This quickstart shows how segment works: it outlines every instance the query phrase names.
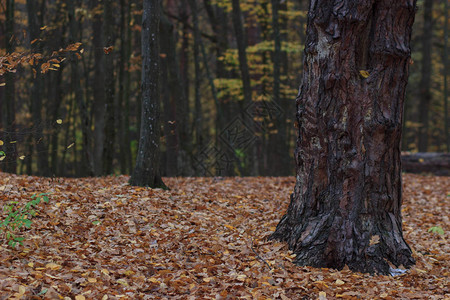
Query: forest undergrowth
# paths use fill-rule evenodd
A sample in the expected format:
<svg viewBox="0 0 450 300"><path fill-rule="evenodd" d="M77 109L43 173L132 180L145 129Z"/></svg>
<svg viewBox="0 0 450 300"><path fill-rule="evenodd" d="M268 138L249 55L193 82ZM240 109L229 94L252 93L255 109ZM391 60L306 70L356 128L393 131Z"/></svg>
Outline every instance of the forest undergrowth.
<svg viewBox="0 0 450 300"><path fill-rule="evenodd" d="M128 186L128 176L77 179L19 176L0 173L0 203L2 207L14 200L26 204L34 194L49 193L49 202L38 205L31 227L18 233L23 238L23 245L9 246L3 234L0 249L0 299L263 299L449 299L450 247L448 242L450 229L450 177L423 176L403 174L403 222L404 234L413 251L417 264L405 273L397 276L372 275L351 272L347 267L340 271L296 266L291 262L295 257L284 244L266 240L286 210L295 181L294 177L218 178L164 178L170 190L152 189Z"/></svg>

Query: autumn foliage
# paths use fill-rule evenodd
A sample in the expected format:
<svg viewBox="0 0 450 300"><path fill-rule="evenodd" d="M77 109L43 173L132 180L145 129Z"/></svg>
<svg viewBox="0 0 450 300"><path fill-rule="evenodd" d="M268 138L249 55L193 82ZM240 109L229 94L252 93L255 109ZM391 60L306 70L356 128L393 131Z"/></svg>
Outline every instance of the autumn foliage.
<svg viewBox="0 0 450 300"><path fill-rule="evenodd" d="M126 176L101 178L71 179L61 178L49 179L0 173L0 204L12 201L27 202L33 194L49 192L50 202L40 208L31 228L21 233L26 237L24 245L11 249L3 240L0 250L0 293L4 298L41 299L159 299L165 297L172 299L236 299L240 297L251 299L446 299L450 296L449 284L450 248L448 241L450 229L449 177L434 177L405 174L403 178L404 186L403 224L405 238L411 246L417 263L410 271L396 277L353 273L346 268L341 271L295 266L292 262L294 257L284 244L266 241L286 209L295 178L164 178L171 190L130 187ZM429 228L441 226L445 233L429 232Z"/></svg>

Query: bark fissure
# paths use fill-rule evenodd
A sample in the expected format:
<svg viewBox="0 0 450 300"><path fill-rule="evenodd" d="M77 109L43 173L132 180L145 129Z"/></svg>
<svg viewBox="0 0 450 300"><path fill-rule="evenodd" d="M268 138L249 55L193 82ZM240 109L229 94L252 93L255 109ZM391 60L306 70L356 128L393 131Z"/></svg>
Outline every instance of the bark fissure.
<svg viewBox="0 0 450 300"><path fill-rule="evenodd" d="M407 79L410 50L409 44L415 9L415 1L402 0L393 4L388 1L319 1L311 1L308 21L303 83L296 101L297 105L298 136L295 156L297 168L297 181L287 213L282 219L272 237L286 242L297 255L295 262L301 265L342 268L346 265L356 271L389 273L389 265L386 260L397 266L402 265L408 267L414 263L409 247L403 238L401 226L401 188L400 145L403 102ZM379 243L370 243L372 236L379 236Z"/></svg>

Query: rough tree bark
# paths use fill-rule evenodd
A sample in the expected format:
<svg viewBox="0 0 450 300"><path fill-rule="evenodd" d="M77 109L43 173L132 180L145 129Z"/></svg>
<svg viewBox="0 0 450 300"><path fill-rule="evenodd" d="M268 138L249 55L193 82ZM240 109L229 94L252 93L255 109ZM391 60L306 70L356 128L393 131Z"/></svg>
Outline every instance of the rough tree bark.
<svg viewBox="0 0 450 300"><path fill-rule="evenodd" d="M410 36L415 13L415 0L401 0L393 2L389 0L338 0L332 1L312 0L309 8L303 82L297 100L298 140L295 154L297 171L296 184L287 213L281 220L271 238L287 242L296 255L296 264L342 269L345 265L356 271L388 274L390 269L388 261L397 266L401 265L408 267L415 263L410 249L403 237L401 215L401 179L400 148L402 111L410 57Z"/></svg>
<svg viewBox="0 0 450 300"><path fill-rule="evenodd" d="M165 188L165 185L161 179L159 167L160 157L160 118L159 114L160 88L159 79L160 75L159 48L159 42L160 36L159 32L160 12L160 0L143 0L142 32L142 108L141 125L139 145L135 168L130 179L130 184L138 186L160 187Z"/></svg>

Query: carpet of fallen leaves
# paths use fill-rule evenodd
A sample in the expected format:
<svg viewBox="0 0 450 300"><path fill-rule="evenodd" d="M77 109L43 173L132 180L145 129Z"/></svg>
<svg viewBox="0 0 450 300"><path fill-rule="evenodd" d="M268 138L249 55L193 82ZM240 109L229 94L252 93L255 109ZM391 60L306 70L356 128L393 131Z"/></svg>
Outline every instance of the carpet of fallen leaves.
<svg viewBox="0 0 450 300"><path fill-rule="evenodd" d="M40 204L39 214L34 218L32 228L22 233L27 237L24 244L13 251L4 242L0 248L0 299L248 299L449 299L450 246L447 242L450 230L449 213L450 178L404 174L404 234L413 250L417 265L404 274L396 277L355 273L348 270L318 269L291 264L294 257L283 244L264 240L274 229L287 207L289 197L294 185L294 178L165 178L169 191L128 186L126 176L101 178L71 179L61 178L53 179L10 175L0 172L0 204L15 200L25 203L35 193L51 192L49 204ZM445 234L427 232L432 226L441 226Z"/></svg>

